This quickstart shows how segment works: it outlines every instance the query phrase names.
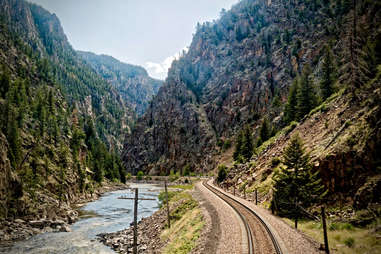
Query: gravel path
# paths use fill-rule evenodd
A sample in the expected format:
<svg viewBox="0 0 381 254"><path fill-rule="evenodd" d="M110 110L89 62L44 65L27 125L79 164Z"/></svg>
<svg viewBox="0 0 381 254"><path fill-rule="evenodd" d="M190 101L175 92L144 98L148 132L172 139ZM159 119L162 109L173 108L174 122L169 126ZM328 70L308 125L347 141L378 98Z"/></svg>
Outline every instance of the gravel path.
<svg viewBox="0 0 381 254"><path fill-rule="evenodd" d="M243 253L247 253L247 242L245 228L239 216L232 208L213 193L203 186L201 182L197 182L196 187L205 202L205 204L201 204L207 211L210 214L211 218L212 227L210 235L207 236L209 243L206 244L210 249L205 249L206 253L236 254ZM213 246L213 241L216 246ZM209 206L209 209L206 207Z"/></svg>
<svg viewBox="0 0 381 254"><path fill-rule="evenodd" d="M214 185L212 185L216 188L222 191L231 197L235 198L235 199L249 207L257 213L267 224L277 239L281 247L284 254L306 254L304 253L313 254L320 254L325 252L319 250L320 244L316 242L309 238L299 231L294 229L285 222L279 218L272 215L269 211L254 204L242 198L234 196L230 193L226 192ZM211 180L208 184L212 184Z"/></svg>

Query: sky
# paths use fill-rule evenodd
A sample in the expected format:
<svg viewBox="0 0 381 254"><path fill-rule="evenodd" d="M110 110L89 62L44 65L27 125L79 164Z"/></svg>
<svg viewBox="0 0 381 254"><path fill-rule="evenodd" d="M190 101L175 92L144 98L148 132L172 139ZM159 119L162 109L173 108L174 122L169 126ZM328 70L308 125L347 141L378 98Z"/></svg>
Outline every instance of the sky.
<svg viewBox="0 0 381 254"><path fill-rule="evenodd" d="M153 78L165 79L169 67L174 58L178 56L181 51L190 45L197 22L211 21L218 18L222 8L228 9L239 0L28 0L40 5L51 12L57 15L72 46L77 50L89 51L99 54L110 55L123 62L143 66Z"/></svg>

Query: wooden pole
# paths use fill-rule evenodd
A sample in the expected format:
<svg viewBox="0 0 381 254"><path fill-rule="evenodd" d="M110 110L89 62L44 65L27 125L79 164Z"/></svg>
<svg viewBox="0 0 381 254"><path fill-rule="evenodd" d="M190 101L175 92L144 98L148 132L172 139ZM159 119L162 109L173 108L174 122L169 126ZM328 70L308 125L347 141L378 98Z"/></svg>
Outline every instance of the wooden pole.
<svg viewBox="0 0 381 254"><path fill-rule="evenodd" d="M243 188L244 195L244 199L246 199L246 185L244 185L244 190Z"/></svg>
<svg viewBox="0 0 381 254"><path fill-rule="evenodd" d="M297 204L297 197L295 197L295 229L297 229L298 223L298 212L299 212Z"/></svg>
<svg viewBox="0 0 381 254"><path fill-rule="evenodd" d="M166 198L167 212L168 228L170 228L170 218L169 205L168 196L167 185L167 181L165 178L165 188Z"/></svg>
<svg viewBox="0 0 381 254"><path fill-rule="evenodd" d="M323 205L321 208L321 212L323 228L324 239L325 253L329 254L329 248L328 241L327 230L326 219L325 212L325 208Z"/></svg>
<svg viewBox="0 0 381 254"><path fill-rule="evenodd" d="M258 202L257 189L255 189L255 203L257 206Z"/></svg>
<svg viewBox="0 0 381 254"><path fill-rule="evenodd" d="M133 247L133 253L135 254L139 253L137 251L137 221L138 203L138 188L136 188L135 191L134 208L134 230Z"/></svg>
<svg viewBox="0 0 381 254"><path fill-rule="evenodd" d="M233 195L235 196L236 191L236 187L234 183L233 188Z"/></svg>

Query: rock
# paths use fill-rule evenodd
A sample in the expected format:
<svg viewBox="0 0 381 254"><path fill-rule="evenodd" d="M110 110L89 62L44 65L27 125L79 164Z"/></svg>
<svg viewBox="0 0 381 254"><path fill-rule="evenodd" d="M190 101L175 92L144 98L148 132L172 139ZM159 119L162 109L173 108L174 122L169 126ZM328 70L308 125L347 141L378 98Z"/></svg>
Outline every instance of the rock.
<svg viewBox="0 0 381 254"><path fill-rule="evenodd" d="M35 228L41 228L41 229L45 227L46 226L50 225L49 221L45 220L31 220L33 221L29 221L29 225Z"/></svg>
<svg viewBox="0 0 381 254"><path fill-rule="evenodd" d="M54 228L58 228L58 226L61 226L65 224L66 223L62 220L54 220L56 221L51 221L51 226Z"/></svg>
<svg viewBox="0 0 381 254"><path fill-rule="evenodd" d="M38 234L42 233L42 231L36 228L32 228L32 233L34 234Z"/></svg>
<svg viewBox="0 0 381 254"><path fill-rule="evenodd" d="M21 219L17 219L13 221L16 223L23 224L25 223L25 221Z"/></svg>
<svg viewBox="0 0 381 254"><path fill-rule="evenodd" d="M68 225L62 225L60 229L60 232L71 232L72 231Z"/></svg>

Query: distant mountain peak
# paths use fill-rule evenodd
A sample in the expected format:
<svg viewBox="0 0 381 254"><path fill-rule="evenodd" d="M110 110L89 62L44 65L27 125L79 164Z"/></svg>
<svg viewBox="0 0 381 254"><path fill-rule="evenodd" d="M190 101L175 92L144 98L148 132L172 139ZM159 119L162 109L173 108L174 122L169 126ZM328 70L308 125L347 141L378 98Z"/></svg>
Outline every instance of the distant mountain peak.
<svg viewBox="0 0 381 254"><path fill-rule="evenodd" d="M121 94L123 98L130 108L134 109L138 115L142 115L147 108L153 96L156 95L163 82L162 81L151 78L143 67L122 62L109 55L102 54L98 55L91 52L77 51L87 63L91 65L94 70L106 80L113 85L116 90Z"/></svg>

